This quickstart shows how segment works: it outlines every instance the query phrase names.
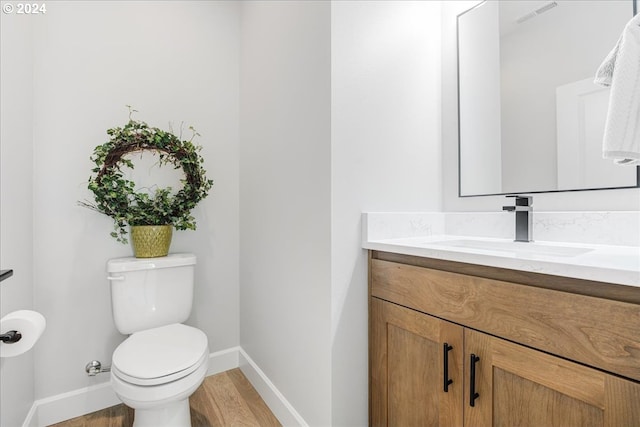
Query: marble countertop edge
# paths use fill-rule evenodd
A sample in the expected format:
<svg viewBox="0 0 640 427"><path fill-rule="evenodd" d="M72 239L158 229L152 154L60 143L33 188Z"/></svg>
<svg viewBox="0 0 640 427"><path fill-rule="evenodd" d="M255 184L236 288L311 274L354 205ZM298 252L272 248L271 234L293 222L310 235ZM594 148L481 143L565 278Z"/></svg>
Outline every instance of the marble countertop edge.
<svg viewBox="0 0 640 427"><path fill-rule="evenodd" d="M557 256L546 254L461 247L446 246L446 242L464 240L493 243L507 243L512 241L505 239L500 239L445 235L433 235L429 236L370 240L361 242L364 249L373 250L495 267L595 281L640 287L640 247L632 246L620 246L536 241L535 245L542 245L547 248L575 248L586 252L573 256Z"/></svg>

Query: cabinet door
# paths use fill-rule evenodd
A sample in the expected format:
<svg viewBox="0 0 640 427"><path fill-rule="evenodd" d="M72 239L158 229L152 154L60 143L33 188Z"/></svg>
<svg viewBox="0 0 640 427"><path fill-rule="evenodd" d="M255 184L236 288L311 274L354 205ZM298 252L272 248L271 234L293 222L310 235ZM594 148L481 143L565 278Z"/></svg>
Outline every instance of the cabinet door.
<svg viewBox="0 0 640 427"><path fill-rule="evenodd" d="M640 384L535 350L471 330L465 330L465 402L464 417L466 426L560 426L564 427L615 426L640 426ZM480 358L475 364L475 391L479 394L472 407L471 384L472 354Z"/></svg>
<svg viewBox="0 0 640 427"><path fill-rule="evenodd" d="M370 426L462 426L462 401L463 383L462 379L463 327L375 298L371 298L370 329ZM448 379L452 380L445 393L445 342L448 346L446 353Z"/></svg>

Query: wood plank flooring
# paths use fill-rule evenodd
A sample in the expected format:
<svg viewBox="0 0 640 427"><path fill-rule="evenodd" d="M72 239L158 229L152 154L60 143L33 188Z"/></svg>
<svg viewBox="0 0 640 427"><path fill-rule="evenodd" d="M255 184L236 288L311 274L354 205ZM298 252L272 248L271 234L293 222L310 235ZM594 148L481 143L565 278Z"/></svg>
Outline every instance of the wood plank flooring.
<svg viewBox="0 0 640 427"><path fill-rule="evenodd" d="M207 377L203 383L190 398L192 427L226 427L230 426L263 427L275 427L281 425L243 374L240 369L235 369ZM121 404L56 424L50 427L132 427L134 410Z"/></svg>

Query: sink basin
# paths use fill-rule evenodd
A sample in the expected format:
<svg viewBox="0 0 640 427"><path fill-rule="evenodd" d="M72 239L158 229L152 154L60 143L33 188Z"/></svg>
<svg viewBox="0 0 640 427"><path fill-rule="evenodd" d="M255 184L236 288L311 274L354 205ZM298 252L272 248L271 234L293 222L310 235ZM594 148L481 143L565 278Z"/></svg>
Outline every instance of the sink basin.
<svg viewBox="0 0 640 427"><path fill-rule="evenodd" d="M433 242L428 243L431 245L454 248L465 248L479 250L506 252L518 255L539 255L561 257L573 257L587 253L593 250L588 248L550 245L545 245L532 242L487 241L483 240L462 239L460 240L449 240Z"/></svg>

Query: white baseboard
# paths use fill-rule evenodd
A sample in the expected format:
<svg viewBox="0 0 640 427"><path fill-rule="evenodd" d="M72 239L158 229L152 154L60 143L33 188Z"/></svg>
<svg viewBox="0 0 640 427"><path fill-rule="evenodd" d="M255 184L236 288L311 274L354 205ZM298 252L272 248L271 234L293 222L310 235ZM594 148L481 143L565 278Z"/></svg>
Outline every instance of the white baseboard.
<svg viewBox="0 0 640 427"><path fill-rule="evenodd" d="M207 377L213 375L232 369L239 367L239 356L241 348L237 346L210 354L209 365L207 373Z"/></svg>
<svg viewBox="0 0 640 427"><path fill-rule="evenodd" d="M308 425L302 417L275 386L264 373L242 348L239 349L240 363L240 368L244 374L283 426L293 426L308 427Z"/></svg>
<svg viewBox="0 0 640 427"><path fill-rule="evenodd" d="M100 410L121 403L113 391L106 375L107 382L41 399L35 401L23 423L22 427L43 427ZM240 347L234 347L210 354L207 376L216 374L221 372L239 367Z"/></svg>
<svg viewBox="0 0 640 427"><path fill-rule="evenodd" d="M23 426L38 427L46 426L116 405L120 403L118 398L113 391L108 381L103 383L79 389L53 396L41 399L35 401Z"/></svg>

